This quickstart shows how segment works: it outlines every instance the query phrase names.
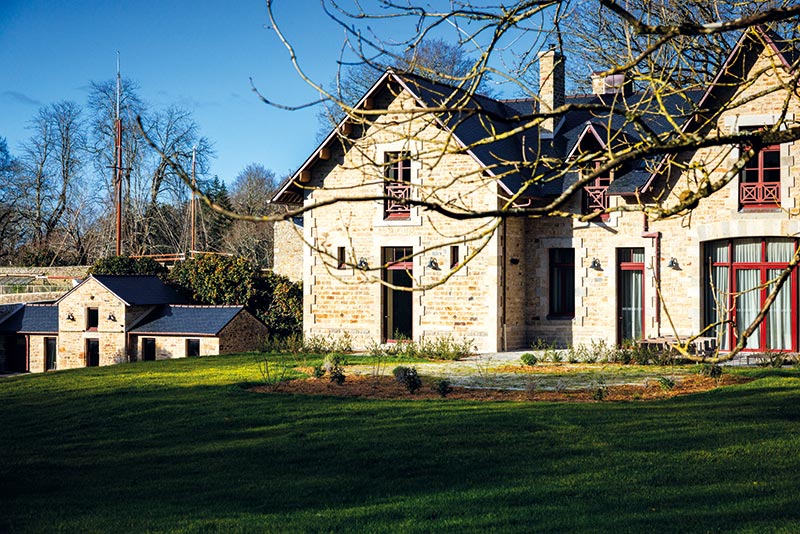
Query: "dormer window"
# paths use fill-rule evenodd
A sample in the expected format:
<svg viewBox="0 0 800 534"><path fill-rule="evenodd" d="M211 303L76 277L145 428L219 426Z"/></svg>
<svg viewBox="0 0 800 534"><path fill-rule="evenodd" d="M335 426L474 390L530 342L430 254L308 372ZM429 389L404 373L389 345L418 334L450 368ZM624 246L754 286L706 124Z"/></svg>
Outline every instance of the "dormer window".
<svg viewBox="0 0 800 534"><path fill-rule="evenodd" d="M412 208L405 202L410 198L411 188L411 161L409 152L385 152L384 211L384 220L406 220L410 218Z"/></svg>
<svg viewBox="0 0 800 534"><path fill-rule="evenodd" d="M740 176L739 193L739 206L740 210L780 208L781 199L780 183L781 163L780 144L764 146L757 151L753 157L748 161ZM750 149L746 145L743 150Z"/></svg>
<svg viewBox="0 0 800 534"><path fill-rule="evenodd" d="M585 215L604 211L609 207L607 191L612 179L611 171L607 170L602 173L591 180L584 186L582 213ZM599 161L595 161L592 169L587 169L587 173L595 172L603 164ZM599 213L598 218L604 221L609 219L609 213Z"/></svg>

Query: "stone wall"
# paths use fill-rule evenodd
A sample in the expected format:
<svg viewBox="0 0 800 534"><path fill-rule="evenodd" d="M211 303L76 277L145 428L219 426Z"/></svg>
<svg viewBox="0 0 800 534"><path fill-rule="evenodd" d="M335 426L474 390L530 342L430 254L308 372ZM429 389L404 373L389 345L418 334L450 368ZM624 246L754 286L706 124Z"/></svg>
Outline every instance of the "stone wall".
<svg viewBox="0 0 800 534"><path fill-rule="evenodd" d="M219 354L219 341L216 337L198 336L176 336L154 335L130 335L130 351L135 357L136 361L143 361L142 348L142 339L148 338L155 340L156 360L163 360L187 357L187 340L191 339L195 339L199 340L200 346L200 356L214 355Z"/></svg>
<svg viewBox="0 0 800 534"><path fill-rule="evenodd" d="M269 332L266 326L246 310L243 310L219 333L219 354L229 354L242 352L257 351L261 349L262 344Z"/></svg>
<svg viewBox="0 0 800 534"><path fill-rule="evenodd" d="M66 296L59 304L59 335L57 364L59 369L82 367L87 366L86 347L87 339L97 339L100 347L99 366L108 365L127 361L125 337L126 311L124 302L93 279L89 279ZM87 311L91 308L98 308L98 325L96 330L87 331Z"/></svg>
<svg viewBox="0 0 800 534"><path fill-rule="evenodd" d="M304 256L304 329L306 334L335 336L347 332L358 349L385 339L382 276L383 250L387 247L410 247L414 254L412 272L417 289L413 292L411 317L414 339L446 335L472 339L480 351L496 351L500 343L498 288L500 243L492 227L498 222L486 219L459 221L413 207L409 220L384 221L383 201L347 202L348 198L383 195L383 163L388 152L411 152L411 180L416 198L434 197L440 203L450 202L458 209L491 209L497 206L497 186L494 179L485 176L474 159L461 151L452 138L443 133L433 116L417 116L409 126L407 111L418 106L407 93L394 94L385 91L375 97L375 108L389 110L386 114L377 118L351 147L331 146L330 159L318 161L311 169L311 186L326 185L309 193L307 203L324 202L334 196L341 201L306 213L303 237L309 245ZM462 257L471 259L456 270L451 270L448 259L451 246L457 246ZM339 247L343 247L348 265L339 269L336 260ZM370 268L364 271L354 267L362 257ZM429 267L430 258L437 258L440 269ZM409 129L415 133L409 140Z"/></svg>
<svg viewBox="0 0 800 534"><path fill-rule="evenodd" d="M277 221L274 225L274 241L273 272L285 276L294 281L299 282L303 282L303 227L296 224L291 220L285 221Z"/></svg>

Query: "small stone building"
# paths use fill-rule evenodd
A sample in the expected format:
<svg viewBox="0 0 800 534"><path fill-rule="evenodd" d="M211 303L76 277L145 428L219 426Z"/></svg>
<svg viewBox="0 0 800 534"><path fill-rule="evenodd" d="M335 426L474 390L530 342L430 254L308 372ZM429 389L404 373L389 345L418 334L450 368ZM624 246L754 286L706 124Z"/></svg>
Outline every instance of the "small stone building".
<svg viewBox="0 0 800 534"><path fill-rule="evenodd" d="M593 176L604 160L584 161L581 155L645 143L655 135L667 139L737 134L758 128L793 128L800 114L797 86L799 49L767 29L756 27L744 33L713 83L672 94L633 91L622 76L595 79L592 95L565 95L564 60L554 49L540 53L540 93L537 99L495 100L409 74L387 71L355 106L364 113L345 118L282 186L272 201L311 209L303 213L304 332L315 335L349 334L357 347L398 339L446 336L472 339L480 352L527 348L537 339L562 344L616 343L674 333L714 335L723 349L730 348L757 315L777 274L788 266L799 245L800 141L760 147L743 170L736 167L743 145L715 144L645 161L621 158L620 163L583 184L582 177ZM748 341L747 350L800 351L797 270L787 280L764 322ZM587 216L582 220L569 216L493 217L492 211L543 206L563 198L562 212ZM668 219L645 216L647 205L670 210L693 190L711 185L719 189ZM563 115L536 122L536 113L573 104ZM488 213L478 219L467 216L473 212Z"/></svg>
<svg viewBox="0 0 800 534"><path fill-rule="evenodd" d="M267 332L267 327L241 306L203 306L186 304L186 298L154 276L125 276L91 275L53 304L28 304L0 309L0 369L9 372L40 372L49 370L106 365L130 361L162 359L232 353L258 349Z"/></svg>

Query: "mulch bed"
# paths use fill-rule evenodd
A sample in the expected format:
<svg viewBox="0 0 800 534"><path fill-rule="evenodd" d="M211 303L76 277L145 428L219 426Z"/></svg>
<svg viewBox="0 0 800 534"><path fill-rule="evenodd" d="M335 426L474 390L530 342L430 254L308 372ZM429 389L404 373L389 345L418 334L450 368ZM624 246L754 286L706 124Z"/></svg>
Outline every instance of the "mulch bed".
<svg viewBox="0 0 800 534"><path fill-rule="evenodd" d="M390 376L377 377L348 375L344 383L340 385L332 383L328 378L316 379L312 378L291 380L283 383L277 388L258 386L250 389L255 392L312 395L320 395L363 398L370 399L407 399L412 400L441 399L440 395L433 389L431 384L424 381L421 389L412 395L406 388ZM719 379L698 375L686 375L679 378L673 389L664 389L654 380L643 386L629 385L607 386L602 401L622 401L663 399L693 393L703 392L722 386L746 382L750 379L731 375L724 375ZM539 390L528 391L454 387L452 392L445 399L477 400L488 401L547 401L570 402L596 402L594 390L543 391Z"/></svg>

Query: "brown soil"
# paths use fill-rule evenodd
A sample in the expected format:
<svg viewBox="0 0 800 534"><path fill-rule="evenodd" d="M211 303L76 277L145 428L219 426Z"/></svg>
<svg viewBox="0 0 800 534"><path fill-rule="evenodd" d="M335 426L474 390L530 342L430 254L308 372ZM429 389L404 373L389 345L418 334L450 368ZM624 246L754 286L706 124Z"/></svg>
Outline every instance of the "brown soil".
<svg viewBox="0 0 800 534"><path fill-rule="evenodd" d="M428 399L441 398L430 383L423 382L422 388L413 395L390 376L377 377L348 375L343 385L332 384L327 378L317 379L301 379L284 382L277 388L262 386L254 387L253 391L268 393L276 392L281 393L354 397L374 399ZM720 386L745 382L747 379L730 375L723 375L719 380L699 375L687 375L679 378L674 388L665 390L654 380L643 386L627 385L606 387L602 401L622 401L663 399L687 394L707 391ZM552 391L523 391L454 387L452 392L445 398L452 399L498 401L528 401L595 402L595 391L586 390Z"/></svg>

